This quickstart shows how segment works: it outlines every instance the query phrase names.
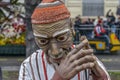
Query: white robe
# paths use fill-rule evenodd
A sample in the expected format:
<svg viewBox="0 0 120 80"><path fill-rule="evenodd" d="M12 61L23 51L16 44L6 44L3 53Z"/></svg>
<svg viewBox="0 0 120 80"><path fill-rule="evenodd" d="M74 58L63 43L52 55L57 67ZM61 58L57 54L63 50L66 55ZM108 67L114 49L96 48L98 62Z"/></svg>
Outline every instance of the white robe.
<svg viewBox="0 0 120 80"><path fill-rule="evenodd" d="M19 79L17 80L51 80L55 72L55 71L52 65L48 64L46 60L46 58L43 51L42 50L38 50L35 52L22 63L21 66L19 73ZM93 77L88 74L90 74L90 70L87 70L87 74L85 74L85 70L84 70L80 72L70 80L86 80L86 77L88 78L87 80L94 80L91 78ZM108 77L108 80L110 80L109 76L103 65L99 60L98 62L101 67L105 72Z"/></svg>

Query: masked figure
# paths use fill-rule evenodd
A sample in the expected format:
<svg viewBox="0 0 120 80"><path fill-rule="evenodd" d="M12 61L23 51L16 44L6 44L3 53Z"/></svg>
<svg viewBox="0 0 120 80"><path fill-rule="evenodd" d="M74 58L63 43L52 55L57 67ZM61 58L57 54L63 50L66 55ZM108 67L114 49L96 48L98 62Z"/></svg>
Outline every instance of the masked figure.
<svg viewBox="0 0 120 80"><path fill-rule="evenodd" d="M93 51L90 47L88 41L85 37L81 37L81 42L79 45L75 46L74 47L72 39L73 41L74 30L72 25L71 24L70 13L67 9L62 1L58 0L43 0L36 8L33 13L31 19L32 17L32 23L33 33L35 37L35 40L40 49L35 52L22 63L21 66L19 74L19 80L110 80L109 76L105 68L101 62L97 59L93 53Z"/></svg>

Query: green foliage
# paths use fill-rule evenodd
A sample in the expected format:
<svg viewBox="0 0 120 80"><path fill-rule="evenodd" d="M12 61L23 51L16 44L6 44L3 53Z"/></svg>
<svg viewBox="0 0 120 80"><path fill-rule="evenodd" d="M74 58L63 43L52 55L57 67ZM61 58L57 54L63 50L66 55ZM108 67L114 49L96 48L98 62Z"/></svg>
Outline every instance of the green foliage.
<svg viewBox="0 0 120 80"><path fill-rule="evenodd" d="M111 78L111 80L120 80L120 72L118 71L109 71L109 74Z"/></svg>

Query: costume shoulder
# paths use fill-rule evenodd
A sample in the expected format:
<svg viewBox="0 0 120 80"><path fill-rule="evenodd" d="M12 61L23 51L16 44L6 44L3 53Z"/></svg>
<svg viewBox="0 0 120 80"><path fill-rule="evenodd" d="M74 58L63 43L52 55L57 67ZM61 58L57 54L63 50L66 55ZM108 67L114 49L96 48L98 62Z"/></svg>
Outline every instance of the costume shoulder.
<svg viewBox="0 0 120 80"><path fill-rule="evenodd" d="M97 58L97 62L98 64L103 70L106 74L108 79L109 80L111 80L106 68L105 67L101 61Z"/></svg>
<svg viewBox="0 0 120 80"><path fill-rule="evenodd" d="M36 61L36 59L40 58L39 59L42 57L43 52L40 48L39 50L35 50L37 51L35 52L29 56L29 57L24 60L22 64L28 64L28 63Z"/></svg>
<svg viewBox="0 0 120 80"><path fill-rule="evenodd" d="M25 59L21 65L19 73L19 80L23 80L23 78L26 80L35 80L34 78L35 76L36 80L40 80L36 78L38 78L38 70L39 72L38 68L41 69L42 68L41 59L43 52L42 50L38 50L35 52L30 56L26 59ZM38 64L39 64L39 65L38 66ZM41 71L41 70L40 69L40 71Z"/></svg>

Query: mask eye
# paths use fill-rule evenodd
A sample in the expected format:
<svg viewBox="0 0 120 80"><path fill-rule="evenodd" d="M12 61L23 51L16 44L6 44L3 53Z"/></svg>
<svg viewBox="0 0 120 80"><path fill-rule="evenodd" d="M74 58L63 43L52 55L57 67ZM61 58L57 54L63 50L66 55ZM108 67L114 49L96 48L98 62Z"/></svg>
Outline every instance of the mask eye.
<svg viewBox="0 0 120 80"><path fill-rule="evenodd" d="M45 45L48 44L49 40L42 38L37 38L37 42L41 45Z"/></svg>
<svg viewBox="0 0 120 80"><path fill-rule="evenodd" d="M68 38L68 34L66 33L64 34L63 34L59 36L56 37L57 41L62 42L66 41Z"/></svg>

